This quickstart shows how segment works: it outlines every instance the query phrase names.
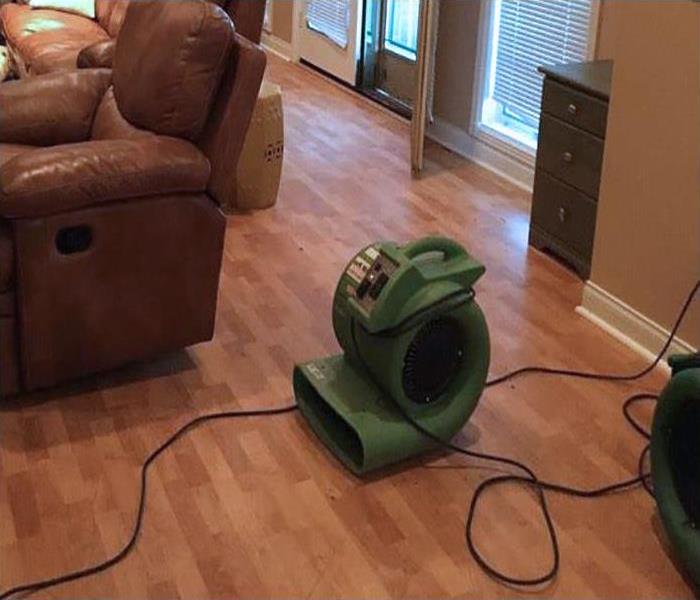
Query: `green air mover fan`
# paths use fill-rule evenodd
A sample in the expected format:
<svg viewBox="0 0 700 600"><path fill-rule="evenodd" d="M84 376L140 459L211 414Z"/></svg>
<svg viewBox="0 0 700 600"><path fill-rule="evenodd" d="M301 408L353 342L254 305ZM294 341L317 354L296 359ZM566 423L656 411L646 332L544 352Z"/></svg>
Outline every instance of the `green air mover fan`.
<svg viewBox="0 0 700 600"><path fill-rule="evenodd" d="M660 514L671 544L696 586L700 588L700 355L673 357L670 361L674 374L672 379L660 397L654 417L651 442L651 460L654 491Z"/></svg>
<svg viewBox="0 0 700 600"><path fill-rule="evenodd" d="M356 474L361 474L423 452L433 443L406 421L403 411L436 435L447 441L461 429L475 408L485 384L490 356L488 329L482 312L474 300L473 285L486 270L460 246L446 238L430 237L401 247L391 243L378 243L364 249L355 256L341 276L333 301L333 327L344 354L317 360L295 367L293 379L296 398L302 413L318 436L343 463Z"/></svg>

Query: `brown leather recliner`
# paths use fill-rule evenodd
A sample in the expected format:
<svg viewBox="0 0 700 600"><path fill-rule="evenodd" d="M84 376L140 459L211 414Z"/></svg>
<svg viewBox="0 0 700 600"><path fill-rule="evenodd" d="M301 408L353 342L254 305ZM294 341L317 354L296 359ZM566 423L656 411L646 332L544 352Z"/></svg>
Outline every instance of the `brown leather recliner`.
<svg viewBox="0 0 700 600"><path fill-rule="evenodd" d="M263 50L236 33L223 9L204 0L166 2L138 0L129 7L116 50L114 70L91 69L45 75L0 85L0 356L0 395L33 390L211 339L226 222L217 205L235 191L233 175L266 65Z"/></svg>
<svg viewBox="0 0 700 600"><path fill-rule="evenodd" d="M24 4L10 3L0 6L0 26L20 76L34 75L73 69L77 66L85 68L111 67L118 37L130 0L95 0L95 19L53 9L34 9ZM260 41L265 8L265 0L211 0L223 7L234 22L237 32L255 43Z"/></svg>

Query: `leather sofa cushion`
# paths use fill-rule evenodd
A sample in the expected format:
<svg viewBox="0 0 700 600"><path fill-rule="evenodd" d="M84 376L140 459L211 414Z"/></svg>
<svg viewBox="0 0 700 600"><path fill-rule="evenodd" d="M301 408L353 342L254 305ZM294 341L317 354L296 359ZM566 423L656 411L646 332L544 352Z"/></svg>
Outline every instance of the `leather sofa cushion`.
<svg viewBox="0 0 700 600"><path fill-rule="evenodd" d="M0 143L0 167L14 157L37 148L33 146L18 144L8 144Z"/></svg>
<svg viewBox="0 0 700 600"><path fill-rule="evenodd" d="M48 72L75 68L78 54L82 48L110 38L108 34L97 22L78 15L47 9L33 10L26 5L14 4L5 4L0 13L4 34L8 43L25 64L27 70L33 74L39 74Z"/></svg>
<svg viewBox="0 0 700 600"><path fill-rule="evenodd" d="M134 139L146 136L155 136L152 132L138 128L132 125L122 116L116 103L113 88L110 88L104 96L96 112L91 133L91 139L96 140L121 139Z"/></svg>
<svg viewBox="0 0 700 600"><path fill-rule="evenodd" d="M56 72L72 70L76 68L78 55L84 47L85 41L80 39L56 39L48 41L44 40L39 43L33 44L20 53L26 69L32 75L39 75ZM32 40L36 43L40 40Z"/></svg>
<svg viewBox="0 0 700 600"><path fill-rule="evenodd" d="M58 39L80 36L87 40L85 45L89 45L91 40L95 42L109 37L107 32L97 23L90 19L70 13L48 9L31 9L28 5L18 4L6 4L0 13L3 23L4 35L9 43L18 50L22 50L28 38L36 36L54 36Z"/></svg>
<svg viewBox="0 0 700 600"><path fill-rule="evenodd" d="M0 85L0 142L44 146L84 141L90 136L94 114L111 81L111 71L106 69L84 70L49 74L17 81L6 82Z"/></svg>
<svg viewBox="0 0 700 600"><path fill-rule="evenodd" d="M210 2L194 1L163 2L159 0L140 0L130 3L127 16L118 39L114 64L113 79L115 94L121 113L133 125L161 134L195 140L201 133L230 57L234 36L233 24L221 8ZM158 23L148 33L144 34L144 23Z"/></svg>
<svg viewBox="0 0 700 600"><path fill-rule="evenodd" d="M77 59L77 64L78 68L111 68L113 63L114 54L116 47L116 39L109 39L111 40L102 41L82 49L79 53Z"/></svg>
<svg viewBox="0 0 700 600"><path fill-rule="evenodd" d="M183 140L169 137L150 136L137 139L93 141L38 149L15 157L0 167L0 216L7 218L26 218L41 217L113 201L160 194L198 192L205 192L210 174L210 162L195 146Z"/></svg>

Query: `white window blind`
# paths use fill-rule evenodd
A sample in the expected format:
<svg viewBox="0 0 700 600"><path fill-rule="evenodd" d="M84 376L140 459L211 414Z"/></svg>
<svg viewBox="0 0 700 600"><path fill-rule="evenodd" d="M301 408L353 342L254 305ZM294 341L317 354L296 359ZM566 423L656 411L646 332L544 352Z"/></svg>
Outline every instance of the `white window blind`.
<svg viewBox="0 0 700 600"><path fill-rule="evenodd" d="M343 49L347 48L348 42L348 35L350 20L350 0L307 0L306 9L306 19L308 27L326 36Z"/></svg>
<svg viewBox="0 0 700 600"><path fill-rule="evenodd" d="M509 115L535 128L539 122L542 87L542 76L537 70L538 66L566 62L584 61L587 57L592 6L592 0L499 0L497 8L496 29L498 38L495 65L493 97Z"/></svg>

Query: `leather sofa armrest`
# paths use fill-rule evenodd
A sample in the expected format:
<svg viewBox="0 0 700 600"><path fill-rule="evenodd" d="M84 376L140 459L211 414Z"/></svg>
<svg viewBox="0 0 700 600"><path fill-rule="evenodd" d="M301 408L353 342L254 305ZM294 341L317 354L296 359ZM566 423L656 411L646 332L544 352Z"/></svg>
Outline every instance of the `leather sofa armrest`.
<svg viewBox="0 0 700 600"><path fill-rule="evenodd" d="M229 0L226 10L235 25L236 32L256 44L260 44L266 6L265 0Z"/></svg>
<svg viewBox="0 0 700 600"><path fill-rule="evenodd" d="M226 100L215 105L199 144L212 163L212 174L208 189L210 193L220 205L233 204L236 184L234 175L257 100L267 63L266 54L261 47L237 33L234 36L234 46L231 65L222 85L223 91L220 95Z"/></svg>
<svg viewBox="0 0 700 600"><path fill-rule="evenodd" d="M91 68L110 68L112 67L116 46L116 39L110 39L95 43L83 49L79 54L77 60L77 66L82 69Z"/></svg>
<svg viewBox="0 0 700 600"><path fill-rule="evenodd" d="M86 141L89 137L95 112L99 103L111 83L111 70L101 69L52 73L3 83L0 87L0 143L12 143L39 146L46 146Z"/></svg>
<svg viewBox="0 0 700 600"><path fill-rule="evenodd" d="M0 216L6 218L37 218L109 202L164 194L205 192L210 174L210 162L195 146L183 140L161 136L154 136L140 139L95 141L38 149L15 157L0 167Z"/></svg>

